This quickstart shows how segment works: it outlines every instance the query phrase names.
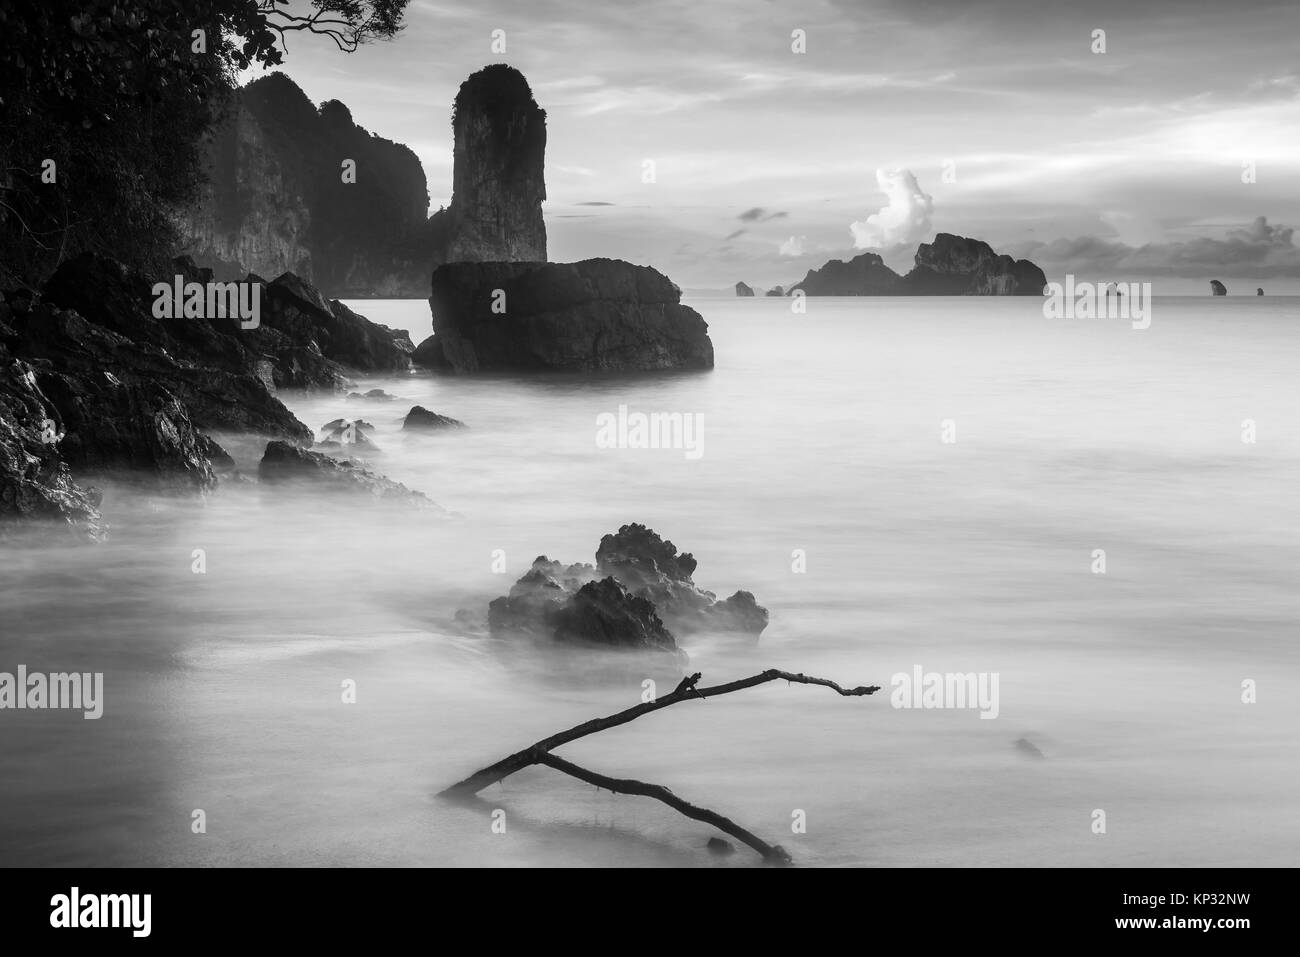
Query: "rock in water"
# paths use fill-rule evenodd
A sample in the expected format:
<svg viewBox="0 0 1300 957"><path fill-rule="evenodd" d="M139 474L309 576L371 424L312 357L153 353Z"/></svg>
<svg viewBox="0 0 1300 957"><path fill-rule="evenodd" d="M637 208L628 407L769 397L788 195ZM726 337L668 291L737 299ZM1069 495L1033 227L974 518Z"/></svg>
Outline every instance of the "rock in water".
<svg viewBox="0 0 1300 957"><path fill-rule="evenodd" d="M281 441L270 441L258 469L259 479L267 485L280 485L288 483L306 483L324 490L350 494L360 494L384 501L442 512L443 510L422 493L367 470L349 461L339 461L325 454L305 450Z"/></svg>
<svg viewBox="0 0 1300 957"><path fill-rule="evenodd" d="M915 267L902 279L900 293L906 295L1003 295L1042 296L1047 278L1038 266L1027 260L1016 260L1009 256L996 254L988 244L981 241L940 232L932 243L920 245L915 256Z"/></svg>
<svg viewBox="0 0 1300 957"><path fill-rule="evenodd" d="M1210 283L1212 295L1215 296L1227 296L1227 288L1223 283L1217 280L1212 280Z"/></svg>
<svg viewBox="0 0 1300 957"><path fill-rule="evenodd" d="M768 290L765 294L766 297L782 297L786 295L786 293L782 286L779 285Z"/></svg>
<svg viewBox="0 0 1300 957"><path fill-rule="evenodd" d="M414 406L408 413L403 423L403 430L424 431L439 430L453 428L464 428L465 424L459 420L438 414L419 406Z"/></svg>
<svg viewBox="0 0 1300 957"><path fill-rule="evenodd" d="M1259 296L1264 296L1264 290L1260 287L1258 287L1256 295Z"/></svg>
<svg viewBox="0 0 1300 957"><path fill-rule="evenodd" d="M735 847L729 842L715 836L708 839L706 846L710 852L721 856L732 855L735 851Z"/></svg>
<svg viewBox="0 0 1300 957"><path fill-rule="evenodd" d="M648 599L631 594L619 581L610 577L584 584L576 594L555 616L555 639L560 642L590 644L636 649L675 651L677 647L674 637L655 612L655 606Z"/></svg>
<svg viewBox="0 0 1300 957"><path fill-rule="evenodd" d="M680 303L680 290L662 274L652 268L604 258L571 263L450 263L434 270L430 301L435 335L421 343L412 357L417 364L464 373L487 371L651 371L713 368L713 348L704 319L694 310Z"/></svg>
<svg viewBox="0 0 1300 957"><path fill-rule="evenodd" d="M752 288L742 281L737 283L735 287L735 293L737 297L754 297L755 294Z"/></svg>
<svg viewBox="0 0 1300 957"><path fill-rule="evenodd" d="M446 219L434 229L445 238L445 248L434 252L436 262L546 261L546 234L541 205L545 199L544 160L546 141L545 113L534 100L528 82L517 69L497 63L472 74L461 86L453 107L453 189L450 207L434 217Z"/></svg>

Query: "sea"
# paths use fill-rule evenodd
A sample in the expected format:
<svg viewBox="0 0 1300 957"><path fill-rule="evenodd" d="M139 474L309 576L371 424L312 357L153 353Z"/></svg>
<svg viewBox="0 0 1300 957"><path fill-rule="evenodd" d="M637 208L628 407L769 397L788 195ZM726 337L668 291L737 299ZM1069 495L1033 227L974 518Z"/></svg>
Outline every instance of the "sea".
<svg viewBox="0 0 1300 957"><path fill-rule="evenodd" d="M780 680L725 696L684 702L561 747L556 754L598 773L666 786L784 848L803 866L1292 866L1300 861L1300 297L1155 297L1145 330L1123 319L1046 319L1041 300L1013 298L824 298L807 300L694 298L717 350L713 371L620 377L383 375L357 378L353 391L385 390L391 403L284 392L283 401L313 430L338 417L367 421L376 449L358 453L367 467L425 493L451 515L257 485L262 438L219 434L243 473L202 500L154 495L125 482L103 484L111 538L100 546L0 545L0 671L103 673L103 716L88 721L79 710L0 710L0 865L757 866L752 850L716 855L705 846L718 832L649 798L609 793L542 766L521 771L462 804L437 793L478 768L555 732L670 691L683 669L662 656L561 651L487 633L485 609L540 557L591 563L601 537L636 521L697 558L696 584L722 596L748 589L771 614L761 638L705 634L679 637L704 686L777 669L882 689L868 698ZM997 692L996 709L942 695L924 703L907 682L925 674L977 676ZM600 435L603 423L656 414L694 427L692 446ZM421 340L431 329L425 301L360 301L352 308ZM403 432L403 416L414 404L465 422L465 430Z"/></svg>

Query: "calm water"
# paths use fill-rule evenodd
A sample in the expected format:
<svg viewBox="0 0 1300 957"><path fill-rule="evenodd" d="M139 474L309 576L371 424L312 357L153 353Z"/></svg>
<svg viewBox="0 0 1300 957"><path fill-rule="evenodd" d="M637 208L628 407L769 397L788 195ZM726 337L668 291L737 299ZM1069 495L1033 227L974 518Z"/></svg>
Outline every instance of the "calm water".
<svg viewBox="0 0 1300 957"><path fill-rule="evenodd" d="M590 562L600 536L631 520L648 524L700 559L696 582L722 594L750 588L773 617L758 646L707 637L685 643L707 684L777 667L887 688L865 700L783 683L665 711L568 746L559 753L601 772L664 784L789 848L800 863L831 865L1290 865L1298 862L1300 563L1300 299L1157 299L1151 329L1135 332L1122 320L1045 321L1038 300L811 300L808 315L791 315L788 300L699 300L719 356L713 373L616 380L404 377L360 380L410 401L367 406L323 396L285 398L312 428L343 414L373 422L380 450L369 463L459 513L453 522L228 484L203 505L107 490L113 540L99 548L0 551L0 669L104 671L107 701L100 721L60 712L0 711L0 862L61 864L752 865L747 849L721 860L702 850L712 831L647 799L612 796L542 768L515 775L471 807L447 805L433 794L475 768L559 729L639 702L642 676L673 681L643 662L593 671L485 638L452 619L459 608L478 615L539 555ZM890 676L925 670L1000 674L1000 715L890 707ZM702 415L705 455L692 461L679 450L597 449L595 417L619 408ZM355 309L421 338L429 329L424 302L361 302ZM460 434L402 434L401 416L415 403L469 423ZM262 443L222 436L252 474ZM1258 704L1241 703L1242 680L1258 682ZM207 834L191 834L193 809L206 811ZM1107 834L1091 833L1093 809L1106 811ZM357 703L341 703L341 681L356 681ZM806 812L807 834L790 833L794 810ZM1242 420L1255 420L1258 442L1242 443ZM206 550L207 574L191 573L196 548ZM1090 571L1097 548L1106 550L1107 574ZM506 811L506 834L490 829L496 808ZM495 549L505 552L506 574L491 572ZM805 551L807 572L792 572L794 550ZM1046 756L1037 760L1015 744L1024 737ZM940 442L942 421L955 426L956 443Z"/></svg>

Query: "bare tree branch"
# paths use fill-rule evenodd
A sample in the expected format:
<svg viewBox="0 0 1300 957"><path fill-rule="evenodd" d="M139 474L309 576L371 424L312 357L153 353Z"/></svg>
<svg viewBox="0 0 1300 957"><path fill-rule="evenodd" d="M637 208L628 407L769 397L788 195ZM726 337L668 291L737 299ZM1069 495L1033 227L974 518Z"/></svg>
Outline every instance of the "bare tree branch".
<svg viewBox="0 0 1300 957"><path fill-rule="evenodd" d="M756 675L724 684L702 688L697 687L699 673L683 679L671 694L605 717L594 719L553 735L478 771L441 792L443 797L467 798L523 768L538 764L548 766L612 791L654 797L694 819L710 823L751 846L771 862L789 863L789 855L778 846L769 845L725 817L683 801L661 786L630 780L609 778L582 768L550 754L555 748L585 736L625 724L641 716L686 700L714 697L782 679L788 682L828 687L843 696L868 696L880 690L880 686L861 686L846 689L832 680L770 669Z"/></svg>
<svg viewBox="0 0 1300 957"><path fill-rule="evenodd" d="M678 797L669 788L634 780L612 778L583 768L552 754L544 754L538 759L538 763L554 768L585 782L616 793L652 797L664 803L690 818L709 824L730 835L754 849L769 863L784 865L792 863L791 855L778 845L770 845L746 829L714 811L696 806Z"/></svg>

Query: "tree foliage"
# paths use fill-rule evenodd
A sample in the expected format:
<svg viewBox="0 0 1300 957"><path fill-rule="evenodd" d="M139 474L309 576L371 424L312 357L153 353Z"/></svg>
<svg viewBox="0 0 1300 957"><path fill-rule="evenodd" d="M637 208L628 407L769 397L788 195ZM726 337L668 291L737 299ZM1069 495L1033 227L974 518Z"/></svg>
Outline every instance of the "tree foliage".
<svg viewBox="0 0 1300 957"><path fill-rule="evenodd" d="M43 0L0 5L0 283L36 285L64 258L84 249L104 251L137 266L152 266L167 256L176 241L171 211L195 198L201 181L200 141L221 114L239 70L282 63L286 33L300 31L328 36L344 51L398 33L407 0L314 0L307 13L294 14L287 0Z"/></svg>

